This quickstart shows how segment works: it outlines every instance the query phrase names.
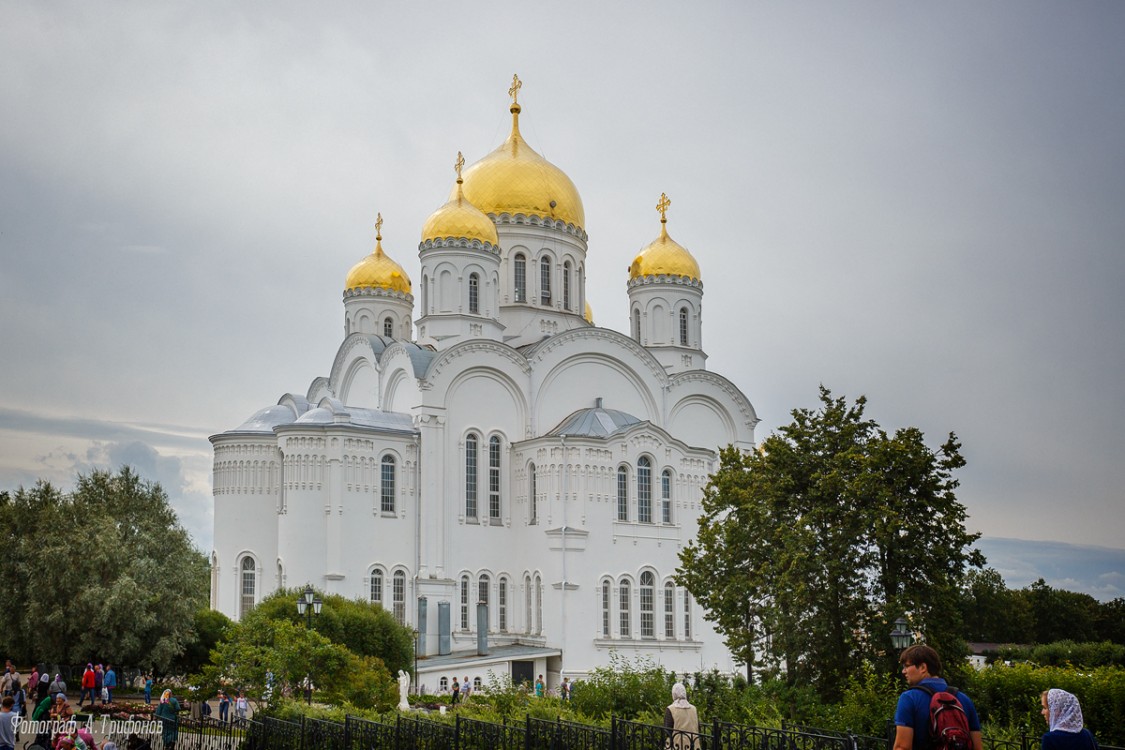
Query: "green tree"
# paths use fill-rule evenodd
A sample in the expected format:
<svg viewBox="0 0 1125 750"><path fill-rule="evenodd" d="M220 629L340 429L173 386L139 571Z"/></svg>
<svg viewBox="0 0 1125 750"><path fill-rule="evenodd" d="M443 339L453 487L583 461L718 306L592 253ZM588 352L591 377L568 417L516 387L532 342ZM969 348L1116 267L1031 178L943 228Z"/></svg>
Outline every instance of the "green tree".
<svg viewBox="0 0 1125 750"><path fill-rule="evenodd" d="M789 685L812 683L827 697L836 697L862 660L881 657L891 661L889 634L894 618L904 614L947 659L964 650L956 608L957 590L966 568L983 564L983 557L970 549L977 536L965 532L965 508L956 500L953 472L965 464L953 435L936 451L927 448L919 429L903 428L890 435L864 416L865 398L851 404L822 387L820 410L794 409L792 422L764 440L759 451L744 454L730 446L720 453L720 466L705 488L697 538L682 550L678 579L705 607L737 659L775 671L783 667Z"/></svg>
<svg viewBox="0 0 1125 750"><path fill-rule="evenodd" d="M991 643L1032 643L1033 622L1030 605L1026 597L1020 596L1006 586L999 572L991 568L979 570L970 570L966 576L960 595L960 611L964 626L963 635L967 641Z"/></svg>
<svg viewBox="0 0 1125 750"><path fill-rule="evenodd" d="M5 629L6 651L18 659L75 663L96 656L117 663L165 670L193 638L194 613L206 604L208 576L207 559L193 547L190 537L179 523L163 489L124 466L119 472L97 471L78 477L75 491L66 494L46 482L0 495L0 528L4 528L6 554L0 561L0 576L7 583L0 592L0 604L9 615Z"/></svg>
<svg viewBox="0 0 1125 750"><path fill-rule="evenodd" d="M1053 588L1040 578L1021 592L1029 604L1034 625L1033 638L1035 643L1044 644L1065 640L1082 642L1097 640L1100 605L1094 598L1086 594Z"/></svg>
<svg viewBox="0 0 1125 750"><path fill-rule="evenodd" d="M212 651L220 642L226 633L234 624L232 620L224 614L208 607L203 607L196 611L193 620L192 638L187 643L183 652L173 662L169 670L175 673L186 674L198 672L210 661Z"/></svg>

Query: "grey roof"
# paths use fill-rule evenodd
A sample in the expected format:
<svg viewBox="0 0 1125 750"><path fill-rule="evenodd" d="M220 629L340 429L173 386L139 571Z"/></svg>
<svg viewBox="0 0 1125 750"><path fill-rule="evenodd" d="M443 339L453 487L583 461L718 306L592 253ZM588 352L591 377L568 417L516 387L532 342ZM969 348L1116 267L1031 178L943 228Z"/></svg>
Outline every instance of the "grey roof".
<svg viewBox="0 0 1125 750"><path fill-rule="evenodd" d="M297 425L314 425L345 424L387 432L401 432L412 433L416 432L411 415L374 409L357 407L347 407L336 398L324 398L318 407L307 412L293 423Z"/></svg>
<svg viewBox="0 0 1125 750"><path fill-rule="evenodd" d="M295 420L294 410L289 407L282 405L274 405L258 411L237 428L227 431L233 433L259 433L272 434L275 426L291 423Z"/></svg>
<svg viewBox="0 0 1125 750"><path fill-rule="evenodd" d="M418 662L419 672L430 672L436 670L443 670L514 660L525 660L562 654L561 649L523 644L502 645L489 645L490 655L481 656L474 650L458 651L442 656L435 655L426 657L420 657Z"/></svg>
<svg viewBox="0 0 1125 750"><path fill-rule="evenodd" d="M555 436L565 435L569 436L608 437L632 425L640 423L641 419L622 411L603 408L599 406L578 410L567 417L546 435Z"/></svg>

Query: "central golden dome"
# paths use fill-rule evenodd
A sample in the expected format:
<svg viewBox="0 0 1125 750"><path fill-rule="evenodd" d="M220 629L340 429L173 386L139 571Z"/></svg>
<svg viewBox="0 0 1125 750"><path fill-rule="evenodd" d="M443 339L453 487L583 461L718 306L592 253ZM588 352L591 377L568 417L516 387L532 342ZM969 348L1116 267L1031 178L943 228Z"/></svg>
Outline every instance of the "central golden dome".
<svg viewBox="0 0 1125 750"><path fill-rule="evenodd" d="M498 234L490 218L464 198L462 187L463 180L459 173L455 189L455 197L432 214L427 220L422 231L422 242L429 240L440 240L448 238L476 240L499 248ZM458 173L464 161L458 152Z"/></svg>
<svg viewBox="0 0 1125 750"><path fill-rule="evenodd" d="M351 268L346 279L345 292L360 288L379 288L406 294L411 293L411 281L401 266L385 254L381 246L381 234L378 230L382 223L381 214L377 222L376 248L373 252Z"/></svg>
<svg viewBox="0 0 1125 750"><path fill-rule="evenodd" d="M521 136L518 125L520 105L514 102L510 109L512 116L512 130L506 141L494 151L468 168L464 173L463 195L465 199L487 214L522 214L557 219L584 229L584 210L577 188L566 174L531 148ZM449 198L456 199L456 188Z"/></svg>

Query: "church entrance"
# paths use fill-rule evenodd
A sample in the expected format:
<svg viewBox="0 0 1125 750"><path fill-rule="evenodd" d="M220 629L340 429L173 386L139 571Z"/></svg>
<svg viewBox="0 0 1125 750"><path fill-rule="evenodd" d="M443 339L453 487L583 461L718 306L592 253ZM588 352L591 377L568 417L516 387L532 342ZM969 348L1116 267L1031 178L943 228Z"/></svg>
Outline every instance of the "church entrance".
<svg viewBox="0 0 1125 750"><path fill-rule="evenodd" d="M518 685L526 682L529 686L534 684L534 661L521 660L521 661L511 661L511 677L513 685Z"/></svg>

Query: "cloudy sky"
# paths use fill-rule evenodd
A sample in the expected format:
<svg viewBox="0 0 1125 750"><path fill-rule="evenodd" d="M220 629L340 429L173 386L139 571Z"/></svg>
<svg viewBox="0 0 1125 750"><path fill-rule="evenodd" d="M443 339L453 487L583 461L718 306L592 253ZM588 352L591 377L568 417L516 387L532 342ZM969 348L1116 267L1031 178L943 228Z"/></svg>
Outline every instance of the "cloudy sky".
<svg viewBox="0 0 1125 750"><path fill-rule="evenodd" d="M760 415L759 438L787 422L791 408L815 406L818 383L850 398L867 395L870 415L888 428L916 424L936 447L951 430L959 435L968 464L960 475L971 528L989 538L1058 544L993 545L1010 586L1022 584L1068 559L1100 560L1073 586L1104 598L1125 595L1125 452L1121 435L1125 410L1125 114L1125 4L1112 2L878 3L298 3L0 2L0 489L48 478L68 487L76 471L128 463L164 484L201 549L211 548L210 434L234 427L252 412L328 373L343 327L341 294L346 271L372 249L374 214L383 213L384 248L417 278L417 244L424 219L447 199L458 149L473 163L501 142L509 129L507 89L514 71L523 79L521 129L530 144L568 173L583 195L590 242L587 288L598 324L626 331L625 271L635 252L658 234L657 197L670 195L669 232L698 258L704 278L704 343L710 366L745 390Z"/></svg>

